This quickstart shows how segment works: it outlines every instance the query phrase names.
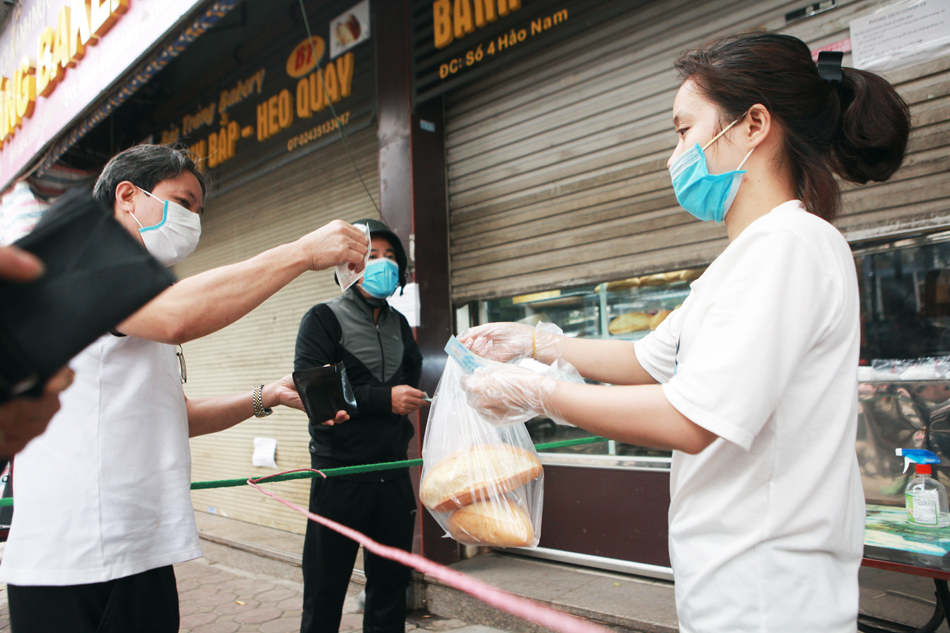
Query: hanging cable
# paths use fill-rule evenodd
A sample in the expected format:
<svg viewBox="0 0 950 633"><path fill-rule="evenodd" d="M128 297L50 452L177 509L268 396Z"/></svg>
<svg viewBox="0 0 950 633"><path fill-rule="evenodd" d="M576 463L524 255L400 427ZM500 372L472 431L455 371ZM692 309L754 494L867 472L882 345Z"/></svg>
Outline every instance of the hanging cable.
<svg viewBox="0 0 950 633"><path fill-rule="evenodd" d="M343 129L343 123L337 114L329 97L329 92L326 85L325 73L318 72L331 114L336 122L345 150L363 188L383 222L389 224L383 215L380 208L375 199L370 192L362 176L348 145L346 136ZM302 15L311 51L311 55L316 61L316 67L318 71L322 70L316 57L313 43L313 39L303 0L299 0Z"/></svg>

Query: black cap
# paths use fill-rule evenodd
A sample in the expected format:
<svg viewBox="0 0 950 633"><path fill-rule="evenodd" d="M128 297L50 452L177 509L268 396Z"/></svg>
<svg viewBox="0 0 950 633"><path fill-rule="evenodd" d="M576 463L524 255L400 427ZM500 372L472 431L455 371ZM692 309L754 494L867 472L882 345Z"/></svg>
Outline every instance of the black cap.
<svg viewBox="0 0 950 633"><path fill-rule="evenodd" d="M371 237L376 236L382 237L389 241L393 248L399 269L399 284L402 288L406 284L408 277L408 259L400 238L384 223L375 219L364 219L353 222L354 226L359 224L368 226Z"/></svg>

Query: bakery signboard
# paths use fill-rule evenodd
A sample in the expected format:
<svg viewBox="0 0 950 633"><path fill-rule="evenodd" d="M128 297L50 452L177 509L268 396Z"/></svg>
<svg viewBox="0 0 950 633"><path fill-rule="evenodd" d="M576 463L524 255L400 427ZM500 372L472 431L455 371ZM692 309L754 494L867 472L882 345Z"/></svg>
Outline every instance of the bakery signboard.
<svg viewBox="0 0 950 633"><path fill-rule="evenodd" d="M412 42L412 82L414 103L420 103L504 67L513 62L645 3L641 0L622 2L615 0L415 0L413 5Z"/></svg>
<svg viewBox="0 0 950 633"><path fill-rule="evenodd" d="M197 156L200 170L211 172L213 182L220 184L249 172L265 162L339 139L341 127L347 130L371 121L374 110L374 63L372 46L360 44L369 38L369 16L352 9L334 19L332 14L311 19L312 37L308 39L304 24L296 24L291 31L269 41L249 44L262 51L245 65L216 82L209 82L178 109L178 115L154 133L153 138L162 144L183 143ZM348 32L339 55L333 58L328 43L342 39L337 32L340 25Z"/></svg>
<svg viewBox="0 0 950 633"><path fill-rule="evenodd" d="M0 186L4 187L134 64L144 55L154 42L161 38L198 4L200 0L162 0L160 6L153 0L21 0L11 12L5 31L0 36Z"/></svg>

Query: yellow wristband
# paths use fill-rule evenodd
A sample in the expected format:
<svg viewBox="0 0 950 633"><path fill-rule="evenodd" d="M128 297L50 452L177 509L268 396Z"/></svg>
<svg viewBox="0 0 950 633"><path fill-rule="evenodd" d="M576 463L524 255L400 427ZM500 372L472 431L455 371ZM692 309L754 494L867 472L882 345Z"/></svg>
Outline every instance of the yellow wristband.
<svg viewBox="0 0 950 633"><path fill-rule="evenodd" d="M532 359L537 360L536 357L536 330L533 330L532 335Z"/></svg>

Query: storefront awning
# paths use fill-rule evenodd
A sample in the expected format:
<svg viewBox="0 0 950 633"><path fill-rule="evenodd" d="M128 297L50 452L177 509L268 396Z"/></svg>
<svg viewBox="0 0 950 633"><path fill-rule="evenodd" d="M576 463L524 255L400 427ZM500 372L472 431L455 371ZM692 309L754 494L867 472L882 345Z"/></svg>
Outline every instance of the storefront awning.
<svg viewBox="0 0 950 633"><path fill-rule="evenodd" d="M85 46L85 55L68 68L48 95L37 94L28 115L24 115L18 129L5 142L0 153L0 191L38 161L41 172L51 166L73 145L145 84L191 43L225 16L241 0L216 0L196 17L192 17L194 9L203 0L165 0L160 11L147 3L136 2L124 3L128 10L115 16L115 23L93 46L91 41ZM0 50L7 52L0 59L0 68L8 74L19 67L20 58L25 55L35 60L38 42L50 31L54 34L64 27L60 1L47 5L36 2L23 2L18 15L12 16L7 29L0 37ZM172 40L149 54L157 42L170 35ZM7 81L11 89L18 83ZM112 0L114 6L122 3L118 0ZM124 79L134 69L132 78ZM13 47L13 41L24 44Z"/></svg>

